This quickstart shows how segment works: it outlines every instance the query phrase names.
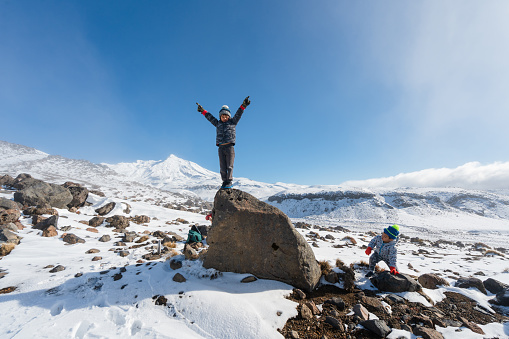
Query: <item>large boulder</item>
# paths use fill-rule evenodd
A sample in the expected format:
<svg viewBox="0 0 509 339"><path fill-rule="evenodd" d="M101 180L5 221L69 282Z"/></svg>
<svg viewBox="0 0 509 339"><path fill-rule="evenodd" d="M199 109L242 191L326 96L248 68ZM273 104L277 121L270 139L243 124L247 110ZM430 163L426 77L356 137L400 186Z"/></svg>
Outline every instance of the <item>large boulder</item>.
<svg viewBox="0 0 509 339"><path fill-rule="evenodd" d="M0 186L12 187L14 185L15 181L16 180L12 177L8 175L2 175L4 176L0 176Z"/></svg>
<svg viewBox="0 0 509 339"><path fill-rule="evenodd" d="M83 187L79 184L74 183L70 182L67 182L61 185L69 190L73 198L71 202L66 206L69 208L76 207L76 208L84 206L88 197L89 192L87 188Z"/></svg>
<svg viewBox="0 0 509 339"><path fill-rule="evenodd" d="M381 291L392 292L396 293L409 291L410 292L420 291L423 287L418 282L409 276L405 274L401 274L394 275L387 271L384 271L370 279L374 286L378 288Z"/></svg>
<svg viewBox="0 0 509 339"><path fill-rule="evenodd" d="M0 210L0 225L2 225L16 222L20 217L21 213L19 209L9 209L5 210Z"/></svg>
<svg viewBox="0 0 509 339"><path fill-rule="evenodd" d="M11 209L15 209L19 210L22 208L21 204L18 203L12 200L2 197L0 197L0 209L6 209L4 210Z"/></svg>
<svg viewBox="0 0 509 339"><path fill-rule="evenodd" d="M288 217L278 209L257 199L252 195L236 189L219 190L215 196L212 225L208 233L207 243L210 245L204 259L203 266L207 268L214 268L220 271L227 271L239 273L251 273L259 278L277 280L308 291L314 290L321 276L321 271L311 248L303 237L296 231Z"/></svg>
<svg viewBox="0 0 509 339"><path fill-rule="evenodd" d="M484 287L491 293L496 294L504 290L505 290L509 289L509 286L499 281L492 278L489 278L483 281L483 283Z"/></svg>
<svg viewBox="0 0 509 339"><path fill-rule="evenodd" d="M18 192L14 193L14 200L24 205L32 206L41 205L46 203L53 207L62 208L67 208L67 206L73 199L73 198L69 190L59 185L51 184L41 181L36 181L31 185L22 189Z"/></svg>

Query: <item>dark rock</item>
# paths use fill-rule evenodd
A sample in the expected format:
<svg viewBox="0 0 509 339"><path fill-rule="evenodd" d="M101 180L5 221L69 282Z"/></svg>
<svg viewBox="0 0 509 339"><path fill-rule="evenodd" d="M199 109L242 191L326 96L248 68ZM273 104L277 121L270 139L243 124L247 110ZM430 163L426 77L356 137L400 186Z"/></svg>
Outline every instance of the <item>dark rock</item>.
<svg viewBox="0 0 509 339"><path fill-rule="evenodd" d="M378 313L387 314L387 310L380 300L376 298L364 296L361 299L362 304L371 312L374 313Z"/></svg>
<svg viewBox="0 0 509 339"><path fill-rule="evenodd" d="M341 322L337 319L333 317L327 316L326 315L325 323L329 324L335 329L343 332L344 330L344 328Z"/></svg>
<svg viewBox="0 0 509 339"><path fill-rule="evenodd" d="M496 294L506 289L508 289L509 285L507 285L499 281L492 278L489 278L483 281L483 283L484 287L491 293Z"/></svg>
<svg viewBox="0 0 509 339"><path fill-rule="evenodd" d="M95 212L99 214L101 216L103 216L111 212L116 205L116 203L115 202L111 202L95 210Z"/></svg>
<svg viewBox="0 0 509 339"><path fill-rule="evenodd" d="M186 282L186 278L182 275L180 273L176 273L173 278L172 280L176 282L183 283L181 282Z"/></svg>
<svg viewBox="0 0 509 339"><path fill-rule="evenodd" d="M56 230L57 228L58 230L58 216L54 215L37 223L33 228L41 230L44 230L50 226L54 226Z"/></svg>
<svg viewBox="0 0 509 339"><path fill-rule="evenodd" d="M12 209L17 210L21 210L22 206L21 204L9 199L2 197L0 197L0 209L4 209L7 210Z"/></svg>
<svg viewBox="0 0 509 339"><path fill-rule="evenodd" d="M85 243L85 240L81 238L80 238L74 234L70 233L66 233L63 237L63 241L70 244L83 243Z"/></svg>
<svg viewBox="0 0 509 339"><path fill-rule="evenodd" d="M471 330L472 332L484 335L485 333L477 324L473 323L462 317L460 317L459 320L462 321L463 325L464 326Z"/></svg>
<svg viewBox="0 0 509 339"><path fill-rule="evenodd" d="M411 324L416 324L430 328L434 328L434 325L432 321L429 317L422 315L416 315L412 317L410 321Z"/></svg>
<svg viewBox="0 0 509 339"><path fill-rule="evenodd" d="M364 321L359 324L363 326L363 327L381 337L384 338L391 332L391 330L383 320L375 319L377 320L370 320Z"/></svg>
<svg viewBox="0 0 509 339"><path fill-rule="evenodd" d="M123 241L127 243L129 242L133 242L136 239L137 235L137 234L130 233L126 233L124 236Z"/></svg>
<svg viewBox="0 0 509 339"><path fill-rule="evenodd" d="M251 276L250 276L243 278L241 281L241 283L248 283L253 282L259 279L255 278L257 277Z"/></svg>
<svg viewBox="0 0 509 339"><path fill-rule="evenodd" d="M219 190L214 199L214 213L213 224L209 232L207 240L209 248L202 265L206 268L214 268L220 271L243 273L250 273L260 278L278 280L308 291L312 291L319 281L321 274L320 268L312 250L306 241L295 229L286 215L276 208L255 198L251 195L235 189Z"/></svg>
<svg viewBox="0 0 509 339"><path fill-rule="evenodd" d="M67 182L64 186L64 187L68 188L72 196L73 197L71 201L67 206L69 208L75 207L76 208L85 206L86 201L88 197L89 192L88 189L78 184L68 185L66 186Z"/></svg>
<svg viewBox="0 0 509 339"><path fill-rule="evenodd" d="M107 218L106 221L107 222L109 223L109 227L113 227L117 229L124 229L128 227L129 225L129 221L127 217L118 215L114 215L114 216Z"/></svg>
<svg viewBox="0 0 509 339"><path fill-rule="evenodd" d="M324 304L330 304L336 307L339 311L343 311L345 308L345 303L343 299L339 297L334 297L325 301Z"/></svg>
<svg viewBox="0 0 509 339"><path fill-rule="evenodd" d="M370 279L374 286L378 288L381 291L392 292L396 293L409 291L410 292L420 291L422 288L420 284L408 275L404 274L398 274L394 275L387 271L383 271Z"/></svg>
<svg viewBox="0 0 509 339"><path fill-rule="evenodd" d="M87 254L93 254L98 253L101 251L98 249L91 249L85 252Z"/></svg>
<svg viewBox="0 0 509 339"><path fill-rule="evenodd" d="M389 294L386 298L388 300L389 300L394 303L399 304L403 304L405 303L405 299L397 295L393 294Z"/></svg>
<svg viewBox="0 0 509 339"><path fill-rule="evenodd" d="M102 260L102 257L98 256L94 256L96 257L93 257L92 261L98 261Z"/></svg>
<svg viewBox="0 0 509 339"><path fill-rule="evenodd" d="M150 254L146 254L142 256L143 259L148 260L156 260L161 258L161 255L157 254L153 254L149 253Z"/></svg>
<svg viewBox="0 0 509 339"><path fill-rule="evenodd" d="M34 206L46 203L53 207L60 208L66 208L73 198L69 190L59 185L51 184L41 181L37 181L31 185L15 193L14 194L14 200L24 205Z"/></svg>
<svg viewBox="0 0 509 339"><path fill-rule="evenodd" d="M444 279L440 277L435 274L424 274L420 276L419 275L418 281L421 285L423 287L429 289L437 289L439 285L440 286L449 286L449 283Z"/></svg>
<svg viewBox="0 0 509 339"><path fill-rule="evenodd" d="M159 295L160 296L155 296L153 299L155 298L155 305L167 306L165 305L167 305L167 301L168 301L166 297Z"/></svg>
<svg viewBox="0 0 509 339"><path fill-rule="evenodd" d="M182 266L182 261L172 259L170 262L170 268L174 270L180 269Z"/></svg>
<svg viewBox="0 0 509 339"><path fill-rule="evenodd" d="M53 273L59 272L65 270L65 267L61 265L58 265L52 269L48 272Z"/></svg>
<svg viewBox="0 0 509 339"><path fill-rule="evenodd" d="M20 210L18 209L9 209L5 210L0 210L0 225L8 224L10 223L14 223L20 218L21 214Z"/></svg>
<svg viewBox="0 0 509 339"><path fill-rule="evenodd" d="M496 300L499 305L505 306L509 306L509 289L507 288L503 290L496 294Z"/></svg>
<svg viewBox="0 0 509 339"><path fill-rule="evenodd" d="M101 236L98 240L100 242L107 242L111 240L111 239L110 235L105 235Z"/></svg>
<svg viewBox="0 0 509 339"><path fill-rule="evenodd" d="M444 338L441 333L435 330L435 329L418 326L414 329L413 333L416 335L420 336L424 339L442 339Z"/></svg>
<svg viewBox="0 0 509 339"><path fill-rule="evenodd" d="M129 252L125 250L122 250L118 252L119 256L124 257L128 256L129 254Z"/></svg>
<svg viewBox="0 0 509 339"><path fill-rule="evenodd" d="M473 287L477 289L484 294L488 294L481 280L477 278L472 277L468 277L466 278L461 278L456 281L455 285L456 287L465 288L469 288Z"/></svg>
<svg viewBox="0 0 509 339"><path fill-rule="evenodd" d="M89 225L89 226L96 227L100 226L104 221L106 219L103 217L94 217L88 221Z"/></svg>

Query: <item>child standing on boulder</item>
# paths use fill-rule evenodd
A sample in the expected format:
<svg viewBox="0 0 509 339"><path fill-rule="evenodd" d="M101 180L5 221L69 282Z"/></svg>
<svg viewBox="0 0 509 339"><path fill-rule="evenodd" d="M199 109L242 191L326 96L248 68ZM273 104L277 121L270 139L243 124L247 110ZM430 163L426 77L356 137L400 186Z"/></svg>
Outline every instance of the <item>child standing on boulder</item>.
<svg viewBox="0 0 509 339"><path fill-rule="evenodd" d="M218 147L218 151L220 166L220 173L223 182L221 188L223 189L232 187L232 174L235 155L234 148L236 140L236 126L240 119L245 109L250 103L249 96L244 99L242 104L237 111L233 118L231 118L231 114L228 106L224 104L219 112L220 120L218 120L211 114L203 108L200 104L196 103L198 106L197 110L205 116L216 128L216 144Z"/></svg>
<svg viewBox="0 0 509 339"><path fill-rule="evenodd" d="M397 250L396 245L399 239L399 226L395 224L384 229L381 235L375 236L369 243L365 252L368 256L373 252L373 253L369 259L369 270L365 277L371 277L374 273L375 267L378 262L383 261L389 266L391 274L399 274L396 268L397 256Z"/></svg>

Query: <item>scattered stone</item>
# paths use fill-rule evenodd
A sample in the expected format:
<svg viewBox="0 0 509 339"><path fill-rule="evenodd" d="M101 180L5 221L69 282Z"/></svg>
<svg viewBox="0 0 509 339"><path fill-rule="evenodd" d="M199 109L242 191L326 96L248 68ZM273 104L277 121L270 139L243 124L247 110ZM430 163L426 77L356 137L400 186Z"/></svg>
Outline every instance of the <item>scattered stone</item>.
<svg viewBox="0 0 509 339"><path fill-rule="evenodd" d="M59 272L65 270L65 267L61 265L58 265L52 269L48 272L53 273Z"/></svg>
<svg viewBox="0 0 509 339"><path fill-rule="evenodd" d="M194 248L188 244L185 244L183 252L184 255L187 260L195 260L199 258L198 254Z"/></svg>
<svg viewBox="0 0 509 339"><path fill-rule="evenodd" d="M290 330L289 337L291 339L300 339L300 337L297 331L292 330L291 332Z"/></svg>
<svg viewBox="0 0 509 339"><path fill-rule="evenodd" d="M360 319L365 320L369 320L369 311L361 304L357 304L353 306L353 311Z"/></svg>
<svg viewBox="0 0 509 339"><path fill-rule="evenodd" d="M137 224L144 224L149 223L151 219L148 216L144 215L137 215L133 218L133 222Z"/></svg>
<svg viewBox="0 0 509 339"><path fill-rule="evenodd" d="M124 229L128 227L129 225L129 221L127 217L118 215L114 215L114 216L107 218L106 221L107 222L109 223L109 227L113 227L117 229Z"/></svg>
<svg viewBox="0 0 509 339"><path fill-rule="evenodd" d="M340 331L344 331L344 328L342 324L339 320L335 318L330 316L326 316L325 323L329 324L335 329Z"/></svg>
<svg viewBox="0 0 509 339"><path fill-rule="evenodd" d="M48 227L50 226L54 226L57 230L58 228L58 215L54 215L50 217L45 219L44 219L36 224L36 225L32 227L35 229L44 230Z"/></svg>
<svg viewBox="0 0 509 339"><path fill-rule="evenodd" d="M204 268L214 268L220 271L224 271L240 273L250 273L260 278L278 280L302 289L310 291L317 285L321 276L321 271L313 252L305 239L296 230L287 216L277 208L259 200L247 193L235 189L219 190L214 198L214 211L213 224L208 235L207 241L209 245L208 251L203 263Z"/></svg>
<svg viewBox="0 0 509 339"><path fill-rule="evenodd" d="M509 288L507 288L503 290L496 294L496 299L495 299L498 304L504 306L509 306Z"/></svg>
<svg viewBox="0 0 509 339"><path fill-rule="evenodd" d="M0 225L17 222L21 215L21 214L20 210L16 209L8 209L6 210L0 210Z"/></svg>
<svg viewBox="0 0 509 339"><path fill-rule="evenodd" d="M387 271L384 271L372 277L370 280L376 288L377 287L380 291L392 292L396 293L409 291L410 292L420 291L422 288L420 284L415 280L409 276L405 274L398 274L394 275Z"/></svg>
<svg viewBox="0 0 509 339"><path fill-rule="evenodd" d="M361 299L362 304L371 312L374 313L379 313L386 314L387 312L386 308L384 306L380 300L376 298L364 296Z"/></svg>
<svg viewBox="0 0 509 339"><path fill-rule="evenodd" d="M81 185L73 183L66 183L62 186L67 187L70 192L72 196L72 200L71 201L67 206L69 208L77 208L85 206L86 201L88 197L89 192L87 188L81 186Z"/></svg>
<svg viewBox="0 0 509 339"><path fill-rule="evenodd" d="M7 294L12 292L18 288L14 286L9 286L11 287L8 287L0 289L0 294Z"/></svg>
<svg viewBox="0 0 509 339"><path fill-rule="evenodd" d="M98 240L100 242L107 242L111 240L111 239L110 235L105 235L101 236ZM125 244L124 245L125 247Z"/></svg>
<svg viewBox="0 0 509 339"><path fill-rule="evenodd" d="M22 205L19 203L9 199L2 197L0 197L0 209L9 210L9 209L20 210L22 209Z"/></svg>
<svg viewBox="0 0 509 339"><path fill-rule="evenodd" d="M119 256L124 257L128 256L129 254L129 252L124 250L122 250L118 252Z"/></svg>
<svg viewBox="0 0 509 339"><path fill-rule="evenodd" d="M123 277L121 273L118 273L114 275L113 278L114 281L118 281L119 280Z"/></svg>
<svg viewBox="0 0 509 339"><path fill-rule="evenodd" d="M113 210L116 205L116 203L115 202L111 202L95 210L95 212L101 216L107 215L109 213Z"/></svg>
<svg viewBox="0 0 509 339"><path fill-rule="evenodd" d="M136 233L126 233L124 236L123 241L127 243L132 242L136 239L137 235Z"/></svg>
<svg viewBox="0 0 509 339"><path fill-rule="evenodd" d="M375 319L377 320L369 320L361 322L360 325L361 325L368 330L374 333L380 337L385 338L391 331L391 330L383 320Z"/></svg>
<svg viewBox="0 0 509 339"><path fill-rule="evenodd" d="M18 232L19 230L15 223L6 223L8 224L0 225L0 229L4 229L8 230L12 232Z"/></svg>
<svg viewBox="0 0 509 339"><path fill-rule="evenodd" d="M477 324L473 323L462 317L459 318L459 320L463 323L463 327L464 326L471 330L472 332L484 335L485 333Z"/></svg>
<svg viewBox="0 0 509 339"><path fill-rule="evenodd" d="M182 266L182 261L180 261L172 259L171 261L170 259L170 268L174 270L180 269Z"/></svg>
<svg viewBox="0 0 509 339"><path fill-rule="evenodd" d="M0 229L0 242L11 243L15 245L19 244L19 243L22 238L20 237L15 233L7 229Z"/></svg>
<svg viewBox="0 0 509 339"><path fill-rule="evenodd" d="M166 306L167 306L167 298L161 295L157 296L155 296L151 299L155 299L155 305Z"/></svg>
<svg viewBox="0 0 509 339"><path fill-rule="evenodd" d="M89 226L96 227L100 226L103 223L105 219L104 217L94 217L88 221Z"/></svg>
<svg viewBox="0 0 509 339"><path fill-rule="evenodd" d="M469 288L473 287L477 289L484 294L488 294L481 280L477 278L472 277L468 277L466 278L461 278L456 281L455 286L456 287L465 288Z"/></svg>
<svg viewBox="0 0 509 339"><path fill-rule="evenodd" d="M241 281L241 283L248 283L253 282L259 279L255 278L257 277L251 276L250 276L243 278Z"/></svg>
<svg viewBox="0 0 509 339"><path fill-rule="evenodd" d="M173 278L172 280L176 282L177 282L181 283L186 282L186 278L182 275L180 273L176 273Z"/></svg>
<svg viewBox="0 0 509 339"><path fill-rule="evenodd" d="M136 243L142 243L148 240L149 240L149 236L145 235L141 237L139 237L141 238L137 240Z"/></svg>
<svg viewBox="0 0 509 339"><path fill-rule="evenodd" d="M92 258L92 261L98 261L102 260L102 257L100 256L96 256Z"/></svg>
<svg viewBox="0 0 509 339"><path fill-rule="evenodd" d="M305 299L306 298L306 294L301 290L296 288L292 290L294 291L293 292L296 298L296 299L301 300Z"/></svg>
<svg viewBox="0 0 509 339"><path fill-rule="evenodd" d="M13 243L0 243L0 257L5 256L11 253L11 252L15 247L16 245Z"/></svg>
<svg viewBox="0 0 509 339"><path fill-rule="evenodd" d="M86 232L87 231L94 233L99 233L99 231L95 228L86 228Z"/></svg>
<svg viewBox="0 0 509 339"><path fill-rule="evenodd" d="M343 311L345 308L345 303L343 299L339 297L334 297L325 301L324 304L330 304L336 307L338 309L336 310Z"/></svg>
<svg viewBox="0 0 509 339"><path fill-rule="evenodd" d="M444 279L440 277L435 274L424 274L420 276L419 275L418 281L422 286L423 287L429 289L438 289L438 286L449 286L449 283Z"/></svg>
<svg viewBox="0 0 509 339"><path fill-rule="evenodd" d="M90 249L84 253L88 254L93 254L98 253L101 251L98 249L92 248L94 249Z"/></svg>
<svg viewBox="0 0 509 339"><path fill-rule="evenodd" d="M156 260L161 258L161 255L157 254L146 254L142 256L143 259L148 260Z"/></svg>
<svg viewBox="0 0 509 339"><path fill-rule="evenodd" d="M304 319L308 320L313 318L313 314L311 310L306 304L302 304L301 306L300 313L301 318Z"/></svg>
<svg viewBox="0 0 509 339"><path fill-rule="evenodd" d="M489 278L485 280L484 279L483 284L487 291L491 293L496 294L504 290L509 288L509 285L507 285L499 281L492 278Z"/></svg>
<svg viewBox="0 0 509 339"><path fill-rule="evenodd" d="M62 238L64 242L71 244L81 243L85 243L85 240L79 237L72 233L65 233Z"/></svg>
<svg viewBox="0 0 509 339"><path fill-rule="evenodd" d="M414 329L413 333L416 335L420 336L424 339L444 339L443 335L439 332L434 329L420 326L418 326Z"/></svg>
<svg viewBox="0 0 509 339"><path fill-rule="evenodd" d="M79 272L81 273L76 273L74 277L77 278L83 276L83 273Z"/></svg>
<svg viewBox="0 0 509 339"><path fill-rule="evenodd" d="M49 226L43 230L42 235L44 237L53 237L58 235L57 229L52 225Z"/></svg>

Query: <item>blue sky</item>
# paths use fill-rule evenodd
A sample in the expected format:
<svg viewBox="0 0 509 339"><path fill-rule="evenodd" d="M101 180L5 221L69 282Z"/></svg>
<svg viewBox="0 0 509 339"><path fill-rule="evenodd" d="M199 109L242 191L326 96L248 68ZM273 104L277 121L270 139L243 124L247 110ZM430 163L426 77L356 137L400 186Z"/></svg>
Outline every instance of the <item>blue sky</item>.
<svg viewBox="0 0 509 339"><path fill-rule="evenodd" d="M162 160L172 154L219 172L214 127L196 111L195 101L215 115L225 103L234 111L248 94L252 101L238 125L234 175L260 181L308 184L339 184L343 182L390 176L432 168L454 168L474 161L483 164L509 161L509 20L509 1L264 1L0 1L0 114L2 121L2 140L34 147L48 153L100 163L132 162L138 160Z"/></svg>

